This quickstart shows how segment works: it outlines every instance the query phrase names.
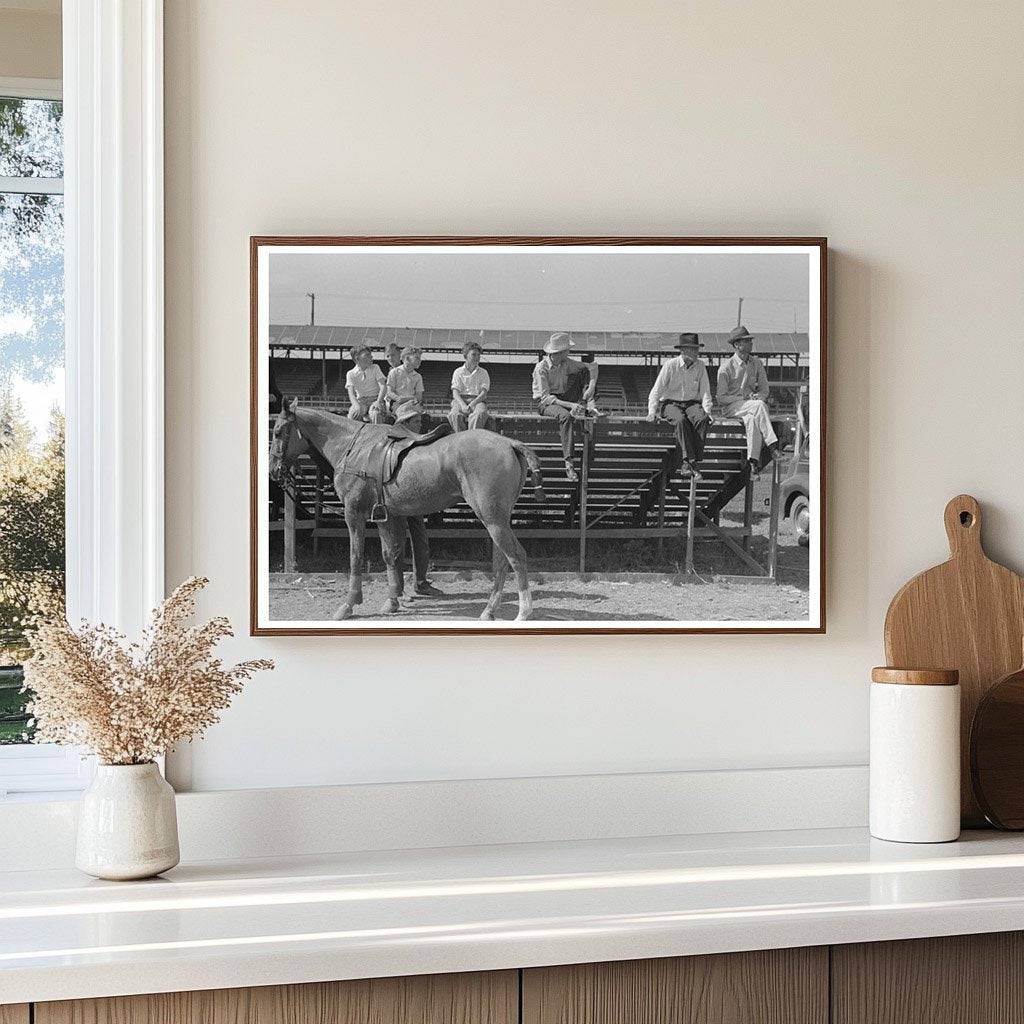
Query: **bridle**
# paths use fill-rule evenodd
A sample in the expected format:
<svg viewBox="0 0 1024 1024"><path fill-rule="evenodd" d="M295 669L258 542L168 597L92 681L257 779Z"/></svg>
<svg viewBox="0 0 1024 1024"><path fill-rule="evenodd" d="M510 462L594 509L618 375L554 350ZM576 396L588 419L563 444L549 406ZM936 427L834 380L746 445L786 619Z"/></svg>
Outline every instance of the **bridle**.
<svg viewBox="0 0 1024 1024"><path fill-rule="evenodd" d="M270 453L271 465L276 459L278 466L278 479L283 478L285 474L287 453L292 437L292 432L298 429L294 418L285 419L283 426L275 429L271 441ZM298 435L301 437L301 430Z"/></svg>
<svg viewBox="0 0 1024 1024"><path fill-rule="evenodd" d="M270 462L272 466L275 458L278 462L279 471L277 477L271 476L278 483L284 478L287 465L295 460L295 456L289 460L288 451L294 434L307 445L306 450L308 454L318 466L329 478L333 477L334 469L330 462L313 442L303 434L295 416L283 420L280 430L275 429L271 439L270 450Z"/></svg>

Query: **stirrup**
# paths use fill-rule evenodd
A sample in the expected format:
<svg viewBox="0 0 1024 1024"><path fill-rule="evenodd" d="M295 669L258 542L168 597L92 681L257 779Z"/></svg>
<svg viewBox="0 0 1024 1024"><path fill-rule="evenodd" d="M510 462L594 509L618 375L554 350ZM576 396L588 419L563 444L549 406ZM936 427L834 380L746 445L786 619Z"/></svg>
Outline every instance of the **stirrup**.
<svg viewBox="0 0 1024 1024"><path fill-rule="evenodd" d="M372 506L368 520L371 523L383 523L388 521L388 513L386 505L377 500Z"/></svg>

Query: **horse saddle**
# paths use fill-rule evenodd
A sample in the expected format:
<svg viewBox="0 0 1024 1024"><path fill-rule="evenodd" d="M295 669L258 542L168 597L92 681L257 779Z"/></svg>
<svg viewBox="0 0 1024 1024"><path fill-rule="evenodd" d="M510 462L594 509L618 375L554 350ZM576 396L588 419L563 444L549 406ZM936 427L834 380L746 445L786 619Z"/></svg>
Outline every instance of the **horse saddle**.
<svg viewBox="0 0 1024 1024"><path fill-rule="evenodd" d="M428 445L452 432L451 424L443 422L426 434L417 434L399 425L378 425L366 423L352 436L341 460L340 474L375 481L381 488L394 479L405 456L414 448Z"/></svg>

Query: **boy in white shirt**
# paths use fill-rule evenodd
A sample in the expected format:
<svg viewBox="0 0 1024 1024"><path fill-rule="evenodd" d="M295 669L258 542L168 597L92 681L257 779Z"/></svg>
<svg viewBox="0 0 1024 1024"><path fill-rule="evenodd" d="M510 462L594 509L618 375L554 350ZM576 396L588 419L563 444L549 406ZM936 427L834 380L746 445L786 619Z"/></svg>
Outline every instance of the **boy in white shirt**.
<svg viewBox="0 0 1024 1024"><path fill-rule="evenodd" d="M386 379L386 395L396 423L405 427L415 433L421 433L424 391L422 376L417 371L423 354L418 347L410 346L401 350L402 365L391 370Z"/></svg>
<svg viewBox="0 0 1024 1024"><path fill-rule="evenodd" d="M699 336L694 333L682 333L674 347L681 354L663 364L649 395L648 404L648 421L654 422L659 416L673 424L677 441L683 456L682 465L698 480L704 479L697 466L702 460L707 433L711 422L712 398L706 365L697 357L700 350Z"/></svg>
<svg viewBox="0 0 1024 1024"><path fill-rule="evenodd" d="M378 424L389 424L394 423L394 418L391 413L385 396L371 411L371 422ZM401 347L395 342L389 342L385 348L385 356L388 366L387 372L401 365Z"/></svg>
<svg viewBox="0 0 1024 1024"><path fill-rule="evenodd" d="M350 400L349 419L367 421L373 416L379 414L385 390L385 378L381 370L372 362L372 352L368 346L360 346L352 350L351 356L356 365L346 373L345 386Z"/></svg>
<svg viewBox="0 0 1024 1024"><path fill-rule="evenodd" d="M455 369L452 378L452 385L453 398L449 415L449 421L456 432L468 429L481 429L486 425L489 415L485 402L490 386L489 373L480 365L481 345L475 341L469 341L463 346L464 365Z"/></svg>

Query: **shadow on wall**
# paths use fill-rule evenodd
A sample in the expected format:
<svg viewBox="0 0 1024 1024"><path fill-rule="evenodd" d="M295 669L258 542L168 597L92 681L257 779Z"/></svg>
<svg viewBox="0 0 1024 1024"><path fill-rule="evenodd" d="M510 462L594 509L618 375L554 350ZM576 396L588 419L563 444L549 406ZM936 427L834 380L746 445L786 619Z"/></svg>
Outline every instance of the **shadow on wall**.
<svg viewBox="0 0 1024 1024"><path fill-rule="evenodd" d="M885 278L877 268L840 250L830 249L828 271L828 319L826 420L827 445L826 482L826 557L825 580L830 634L839 622L853 636L874 632L881 636L881 623L866 623L870 605L869 564L855 553L868 551L871 493L869 468L872 437L872 379L876 373L871 309L886 292Z"/></svg>

